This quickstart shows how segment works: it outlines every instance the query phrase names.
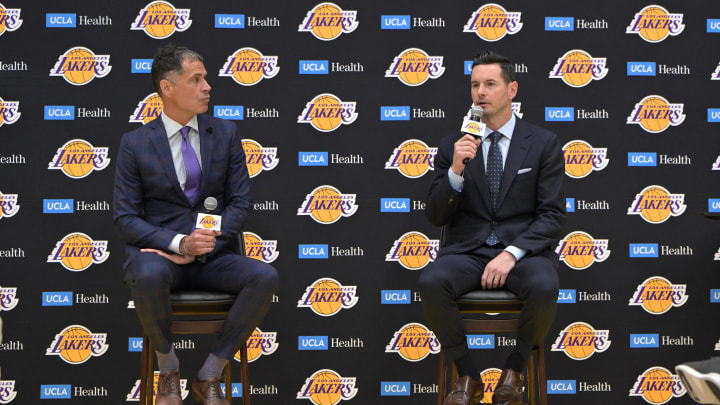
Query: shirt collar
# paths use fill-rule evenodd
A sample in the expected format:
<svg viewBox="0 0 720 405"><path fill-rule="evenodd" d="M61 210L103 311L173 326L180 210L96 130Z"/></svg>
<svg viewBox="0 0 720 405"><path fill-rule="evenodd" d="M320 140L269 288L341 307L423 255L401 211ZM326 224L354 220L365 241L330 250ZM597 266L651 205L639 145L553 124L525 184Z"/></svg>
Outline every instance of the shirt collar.
<svg viewBox="0 0 720 405"><path fill-rule="evenodd" d="M514 129L516 122L515 114L513 113L510 119L501 127L496 131L499 132L510 140L511 140ZM486 127L484 136L483 137L483 142L494 131L488 127Z"/></svg>
<svg viewBox="0 0 720 405"><path fill-rule="evenodd" d="M177 133L185 126L189 126L190 127L199 133L198 126L197 115L193 116L193 117L186 125L182 125L167 116L164 111L161 114L161 118L166 130L168 138Z"/></svg>

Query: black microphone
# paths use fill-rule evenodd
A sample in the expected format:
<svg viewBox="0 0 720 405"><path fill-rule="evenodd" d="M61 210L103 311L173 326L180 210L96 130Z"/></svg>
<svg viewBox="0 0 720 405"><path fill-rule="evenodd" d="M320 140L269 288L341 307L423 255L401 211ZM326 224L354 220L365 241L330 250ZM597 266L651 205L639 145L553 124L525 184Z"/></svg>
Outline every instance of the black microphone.
<svg viewBox="0 0 720 405"><path fill-rule="evenodd" d="M464 134L468 134L476 138L480 138L484 135L485 125L481 122L481 118L484 112L481 106L472 105L469 118L465 118L462 126L460 131ZM470 158L463 159L463 164L467 164L470 160Z"/></svg>
<svg viewBox="0 0 720 405"><path fill-rule="evenodd" d="M215 197L209 196L204 201L204 207L208 214L212 214L217 207L218 203ZM209 257L209 252L198 257L195 259L203 263L206 263ZM208 132L212 132L212 127L208 127Z"/></svg>

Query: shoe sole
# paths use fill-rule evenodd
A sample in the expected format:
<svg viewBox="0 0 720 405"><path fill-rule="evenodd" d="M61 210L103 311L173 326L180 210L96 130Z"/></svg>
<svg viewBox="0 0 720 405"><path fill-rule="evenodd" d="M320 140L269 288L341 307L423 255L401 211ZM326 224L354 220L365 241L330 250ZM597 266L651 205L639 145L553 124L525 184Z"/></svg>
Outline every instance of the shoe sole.
<svg viewBox="0 0 720 405"><path fill-rule="evenodd" d="M685 365L677 365L675 369L692 399L701 404L716 404L720 405L720 374L716 373L701 373L692 368Z"/></svg>

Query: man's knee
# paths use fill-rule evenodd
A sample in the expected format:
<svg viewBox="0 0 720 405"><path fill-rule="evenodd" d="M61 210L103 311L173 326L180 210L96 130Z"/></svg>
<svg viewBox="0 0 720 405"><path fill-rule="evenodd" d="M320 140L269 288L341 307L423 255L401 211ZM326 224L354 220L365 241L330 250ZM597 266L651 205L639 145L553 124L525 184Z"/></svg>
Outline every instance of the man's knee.
<svg viewBox="0 0 720 405"><path fill-rule="evenodd" d="M417 282L418 289L423 299L432 299L432 297L436 296L447 287L448 281L445 273L431 265L422 270Z"/></svg>
<svg viewBox="0 0 720 405"><path fill-rule="evenodd" d="M145 290L158 288L165 284L170 284L170 270L166 259L154 253L140 253L127 267L125 273L125 282L132 290Z"/></svg>
<svg viewBox="0 0 720 405"><path fill-rule="evenodd" d="M254 281L258 286L269 293L274 293L278 290L279 286L279 276L277 270L272 266L268 264L261 262L262 266L258 266L260 267L256 270L256 275Z"/></svg>

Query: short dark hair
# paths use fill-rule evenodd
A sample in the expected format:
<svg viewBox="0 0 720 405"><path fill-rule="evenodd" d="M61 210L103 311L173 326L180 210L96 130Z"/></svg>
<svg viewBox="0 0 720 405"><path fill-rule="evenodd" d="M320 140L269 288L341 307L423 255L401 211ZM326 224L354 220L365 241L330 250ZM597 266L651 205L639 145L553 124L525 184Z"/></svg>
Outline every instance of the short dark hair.
<svg viewBox="0 0 720 405"><path fill-rule="evenodd" d="M513 63L507 57L488 50L483 50L475 55L473 59L472 68L478 65L499 64L501 68L501 74L505 82L509 83L516 80L515 67Z"/></svg>
<svg viewBox="0 0 720 405"><path fill-rule="evenodd" d="M162 96L160 85L161 80L166 79L173 73L180 74L183 72L182 65L185 60L204 62L204 58L196 52L186 47L180 46L171 43L159 48L155 53L151 70L151 75L154 87L158 94Z"/></svg>

